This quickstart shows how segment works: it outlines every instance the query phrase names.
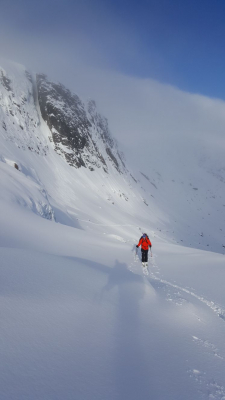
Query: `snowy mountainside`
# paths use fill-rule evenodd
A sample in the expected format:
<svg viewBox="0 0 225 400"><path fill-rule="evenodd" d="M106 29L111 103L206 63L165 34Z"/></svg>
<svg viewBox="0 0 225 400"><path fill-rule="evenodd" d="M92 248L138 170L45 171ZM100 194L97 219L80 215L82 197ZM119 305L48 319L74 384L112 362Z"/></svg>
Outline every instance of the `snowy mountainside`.
<svg viewBox="0 0 225 400"><path fill-rule="evenodd" d="M132 225L137 224L130 219L139 214L138 220L147 227L149 218L146 212L151 201L150 195L146 197L144 192L134 180L125 165L123 154L119 151L117 143L110 133L107 120L98 113L95 102L90 100L86 106L76 95L72 95L63 85L52 83L43 75L34 76L26 71L24 67L9 63L1 72L2 76L1 85L1 114L0 141L1 145L0 160L10 166L18 165L18 170L11 171L2 166L2 176L14 174L14 182L19 174L24 174L27 179L27 184L32 181L35 185L39 185L39 192L45 195L42 201L33 191L33 197L30 204L37 204L28 208L38 210L43 203L43 211L39 215L46 216L44 209L51 207L51 214L55 221L72 226L77 226L79 220L97 224L107 220L112 225L120 224L122 219ZM150 218L153 224L162 217L156 205L151 207L156 211ZM23 196L24 182L21 186L20 197ZM29 204L24 196L24 206Z"/></svg>
<svg viewBox="0 0 225 400"><path fill-rule="evenodd" d="M43 87L38 93L35 76L27 73L24 67L11 64L1 69L0 97L1 101L0 148L0 287L1 337L0 354L1 358L0 375L1 395L4 400L32 399L65 400L77 399L92 400L147 400L225 400L225 356L224 333L225 326L224 255L192 248L199 247L207 248L208 234L214 236L213 249L221 252L221 237L216 236L222 221L219 210L224 183L204 168L177 169L169 164L162 171L152 157L141 171L126 167L114 140L109 133L107 122L97 111L93 101L86 105L57 84L54 90L51 82L42 81ZM153 255L149 260L149 275L143 276L140 251L136 250L137 241L143 231L147 231L151 237ZM205 220L203 237L201 219L206 211L215 217L214 226ZM80 143L77 150L70 135L77 132ZM78 133L83 119L88 122L86 128ZM71 116L76 112L77 106L80 110L74 124ZM206 203L204 197L210 185L211 191ZM66 96L66 92L73 103L70 109ZM51 110L51 119L45 112L45 106ZM66 127L67 136L63 136L62 125Z"/></svg>
<svg viewBox="0 0 225 400"><path fill-rule="evenodd" d="M44 120L47 124L52 134L52 139L58 154L63 155L69 164L76 167L87 167L91 170L102 167L108 173L108 160L116 167L118 171L122 172L125 167L122 154L120 154L115 141L110 134L107 120L98 113L94 101L89 101L86 109L85 105L78 96L73 94L60 83L57 84L49 81L45 75L37 74L37 85L38 97L41 113ZM102 146L99 147L100 141Z"/></svg>
<svg viewBox="0 0 225 400"><path fill-rule="evenodd" d="M1 166L1 201L10 204L13 206L18 205L27 209L42 217L50 220L54 220L54 213L52 208L49 202L47 194L44 188L39 182L35 182L35 178L33 175L33 179L27 179L26 175L22 173L14 173L15 169L12 166L10 160L6 159L6 163ZM22 166L18 166L19 168L23 168Z"/></svg>
<svg viewBox="0 0 225 400"><path fill-rule="evenodd" d="M0 68L0 107L1 129L1 136L3 136L5 140L12 142L18 148L23 150L28 149L37 154L46 155L48 151L48 142L45 137L41 134L40 127L40 118L35 103L35 97L31 74L23 67L19 65L13 66L10 62L7 66L7 70Z"/></svg>
<svg viewBox="0 0 225 400"><path fill-rule="evenodd" d="M145 178L142 172L136 175L141 185L145 190L150 192L153 199L165 217L164 221L156 228L161 237L174 243L178 243L182 245L218 252L224 254L225 252L225 232L224 228L225 218L225 203L224 199L225 191L225 183L218 178L215 168L209 168L208 164L203 166L196 164L194 168L191 160L190 167L181 169L175 165L171 173L166 172L167 165L164 160L164 165L156 171L154 168L154 162L150 159L149 166L151 171L151 175L145 172Z"/></svg>
<svg viewBox="0 0 225 400"><path fill-rule="evenodd" d="M39 193L46 193L42 200L36 197L30 202L37 205L32 209L38 210L43 203L43 217L46 208L51 207L51 214L55 221L77 227L78 219L96 224L106 220L110 223L118 224L123 220L125 225L138 225L142 231L146 230L166 241L192 247L225 253L225 232L223 227L225 220L224 190L225 180L223 161L216 156L210 157L203 148L202 154L196 156L196 143L188 143L182 151L173 148L173 154L168 157L165 145L157 142L149 148L149 156L141 170L134 166L134 157L125 164L125 159L109 129L108 121L98 112L94 101L83 102L77 95L72 93L61 84L52 82L43 74L34 75L28 72L25 67L10 63L3 64L0 74L0 113L1 117L0 132L0 160L11 165L18 164L20 172L39 186ZM139 159L138 150L135 159ZM117 234L115 227L113 234Z"/></svg>
<svg viewBox="0 0 225 400"><path fill-rule="evenodd" d="M157 237L153 237L153 255L150 259L149 276L142 275L139 257L135 255L135 240L140 233L138 227L127 223L128 219L121 221L116 230L106 219L92 229L93 221L83 220L74 228L39 217L25 207L2 200L0 202L1 212L0 251L1 303L2 327L0 353L2 361L0 378L2 397L6 400L28 399L69 400L76 398L90 400L108 399L115 400L152 398L156 400L224 400L225 394L224 365L225 361L224 331L225 327L224 268L224 255L192 249L163 242ZM5 165L13 174L19 173L15 168ZM92 215L98 217L93 206Z"/></svg>

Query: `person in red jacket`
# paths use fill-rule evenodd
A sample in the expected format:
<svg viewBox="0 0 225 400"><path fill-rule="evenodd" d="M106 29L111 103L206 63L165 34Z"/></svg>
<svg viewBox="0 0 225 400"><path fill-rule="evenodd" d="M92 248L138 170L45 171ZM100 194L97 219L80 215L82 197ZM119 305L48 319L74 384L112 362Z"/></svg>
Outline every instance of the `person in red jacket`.
<svg viewBox="0 0 225 400"><path fill-rule="evenodd" d="M151 250L152 245L150 240L149 239L147 234L145 232L142 237L140 239L138 245L136 245L137 249L141 244L142 259L142 263L148 263L148 254L149 246Z"/></svg>

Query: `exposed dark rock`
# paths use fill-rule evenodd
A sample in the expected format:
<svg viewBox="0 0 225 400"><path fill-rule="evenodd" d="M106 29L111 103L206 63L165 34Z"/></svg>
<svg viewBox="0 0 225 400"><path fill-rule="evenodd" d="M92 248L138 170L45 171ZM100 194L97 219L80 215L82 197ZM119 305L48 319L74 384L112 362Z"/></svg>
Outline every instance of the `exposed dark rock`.
<svg viewBox="0 0 225 400"><path fill-rule="evenodd" d="M154 189L157 189L157 187L154 183L150 181L151 185L152 185L156 188Z"/></svg>
<svg viewBox="0 0 225 400"><path fill-rule="evenodd" d="M78 96L74 95L60 84L49 83L45 75L37 75L38 98L43 119L46 121L52 133L53 140L55 144L56 150L61 151L61 145L65 146L64 153L66 159L70 165L74 165L78 167L85 166L85 164L81 156L81 151L90 144L89 132L88 129L91 125L86 116L85 109Z"/></svg>
<svg viewBox="0 0 225 400"><path fill-rule="evenodd" d="M10 85L11 82L9 78L7 78L3 72L4 71L1 71L1 75L0 80L2 84L5 88L8 91L12 91L12 89Z"/></svg>
<svg viewBox="0 0 225 400"><path fill-rule="evenodd" d="M131 175L133 174L130 174L131 178L137 183L139 182Z"/></svg>
<svg viewBox="0 0 225 400"><path fill-rule="evenodd" d="M140 171L141 175L145 177L146 180L150 181L149 177Z"/></svg>
<svg viewBox="0 0 225 400"><path fill-rule="evenodd" d="M118 162L116 158L112 153L111 149L107 147L106 150L107 153L111 160L113 161L114 165L119 172L119 166Z"/></svg>
<svg viewBox="0 0 225 400"><path fill-rule="evenodd" d="M29 71L27 71L26 69L25 74L28 80L32 83L32 77Z"/></svg>
<svg viewBox="0 0 225 400"><path fill-rule="evenodd" d="M44 74L39 74L37 77L37 83L38 97L41 113L50 130L53 137L49 139L54 142L56 152L65 158L69 165L79 168L85 167L92 171L97 168L103 168L104 172L108 172L108 167L106 159L108 154L111 164L120 172L125 169L122 155L118 150L116 142L112 138L109 131L107 119L101 116L96 110L96 105L93 100L89 101L86 107L77 95L73 94L61 84L50 82Z"/></svg>
<svg viewBox="0 0 225 400"><path fill-rule="evenodd" d="M119 158L125 170L126 168L124 160L125 156L124 158L124 154L118 151L117 150L117 155Z"/></svg>

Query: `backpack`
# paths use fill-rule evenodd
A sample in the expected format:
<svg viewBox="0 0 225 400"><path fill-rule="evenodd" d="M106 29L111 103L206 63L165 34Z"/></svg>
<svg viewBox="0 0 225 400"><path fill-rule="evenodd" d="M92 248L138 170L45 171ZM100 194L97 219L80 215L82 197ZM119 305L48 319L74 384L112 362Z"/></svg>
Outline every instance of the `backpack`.
<svg viewBox="0 0 225 400"><path fill-rule="evenodd" d="M145 233L141 236L140 241L142 238L145 242L147 238L149 240L149 238L147 234ZM144 234L146 237L146 238L144 238Z"/></svg>

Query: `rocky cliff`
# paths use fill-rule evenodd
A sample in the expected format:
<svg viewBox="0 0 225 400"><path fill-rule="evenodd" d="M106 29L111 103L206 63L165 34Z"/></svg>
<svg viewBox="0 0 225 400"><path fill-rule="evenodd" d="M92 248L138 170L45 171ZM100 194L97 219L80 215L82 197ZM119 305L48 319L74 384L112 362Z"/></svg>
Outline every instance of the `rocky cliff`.
<svg viewBox="0 0 225 400"><path fill-rule="evenodd" d="M49 81L45 74L37 74L37 86L38 100L42 117L49 127L51 134L50 140L53 142L55 150L59 155L63 156L70 165L77 168L84 167L94 171L97 168L101 168L108 173L110 165L117 169L121 174L125 169L125 165L122 153L120 153L116 142L112 137L109 130L107 119L103 117L97 112L95 101L90 101L86 104L75 94L73 94L66 88L62 84Z"/></svg>

